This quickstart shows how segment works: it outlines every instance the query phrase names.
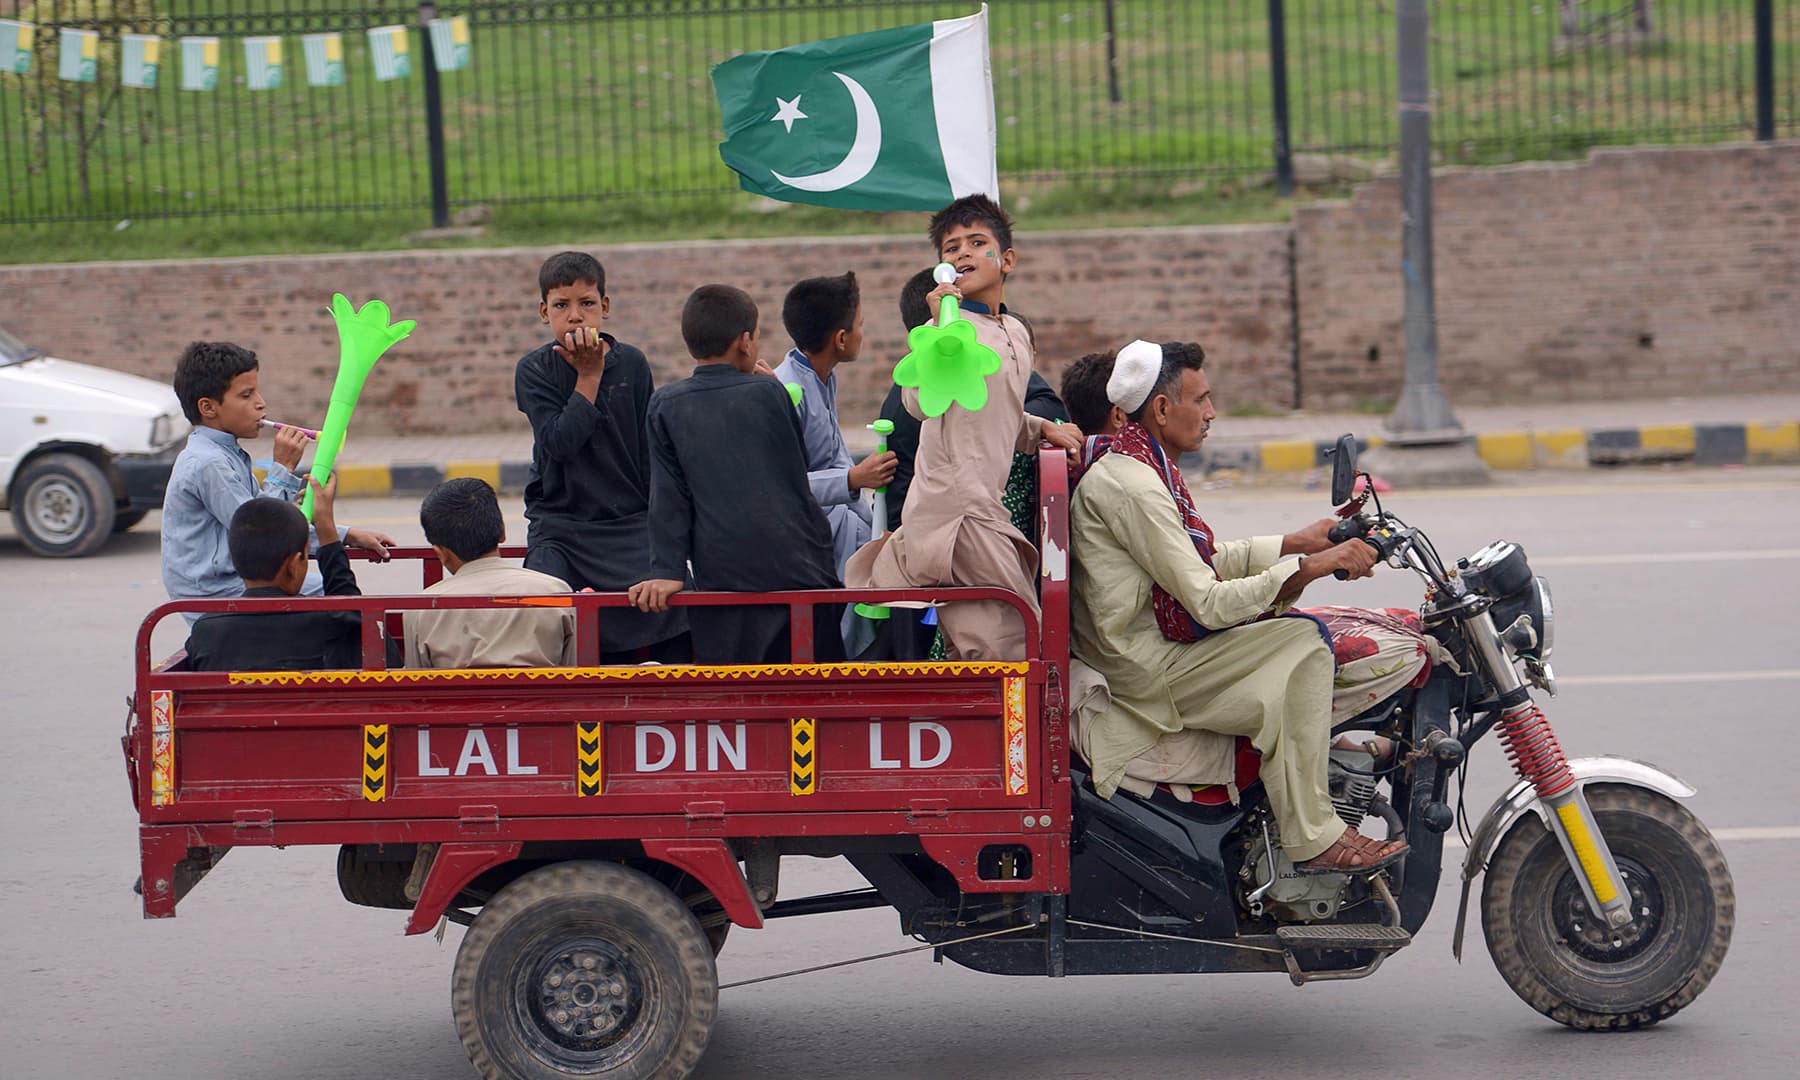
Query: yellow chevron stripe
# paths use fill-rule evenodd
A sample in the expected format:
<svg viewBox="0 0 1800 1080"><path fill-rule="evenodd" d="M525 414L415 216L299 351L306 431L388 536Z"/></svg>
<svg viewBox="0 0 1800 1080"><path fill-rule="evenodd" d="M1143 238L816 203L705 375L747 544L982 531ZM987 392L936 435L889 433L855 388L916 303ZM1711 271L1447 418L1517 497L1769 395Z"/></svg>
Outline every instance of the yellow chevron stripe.
<svg viewBox="0 0 1800 1080"><path fill-rule="evenodd" d="M576 733L578 770L577 779L577 795L584 797L601 795L603 791L603 770L602 766L603 738L600 722L595 721L577 722Z"/></svg>
<svg viewBox="0 0 1800 1080"><path fill-rule="evenodd" d="M790 794L797 796L810 795L816 792L818 769L816 726L815 720L810 718L795 718L790 721L791 754L790 763Z"/></svg>
<svg viewBox="0 0 1800 1080"><path fill-rule="evenodd" d="M363 726L362 792L365 799L372 802L385 801L389 790L389 772L388 765L390 745L388 738L389 725L384 724Z"/></svg>

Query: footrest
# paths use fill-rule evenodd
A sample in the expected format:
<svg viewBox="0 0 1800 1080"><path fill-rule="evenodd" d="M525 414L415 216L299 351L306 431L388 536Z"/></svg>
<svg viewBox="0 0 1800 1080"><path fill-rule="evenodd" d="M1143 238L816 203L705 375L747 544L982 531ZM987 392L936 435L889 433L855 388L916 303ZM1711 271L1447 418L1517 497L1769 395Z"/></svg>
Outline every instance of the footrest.
<svg viewBox="0 0 1800 1080"><path fill-rule="evenodd" d="M1362 924L1341 925L1286 925L1276 928L1276 937L1288 949L1356 950L1397 951L1411 943L1411 934L1403 928Z"/></svg>

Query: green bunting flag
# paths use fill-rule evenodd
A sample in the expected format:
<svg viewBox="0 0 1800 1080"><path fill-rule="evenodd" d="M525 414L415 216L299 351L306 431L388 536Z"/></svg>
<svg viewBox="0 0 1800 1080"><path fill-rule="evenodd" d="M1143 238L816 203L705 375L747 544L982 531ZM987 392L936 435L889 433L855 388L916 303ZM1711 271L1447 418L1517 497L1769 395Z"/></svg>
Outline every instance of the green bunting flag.
<svg viewBox="0 0 1800 1080"><path fill-rule="evenodd" d="M30 70L34 29L32 24L0 19L0 72L26 75Z"/></svg>
<svg viewBox="0 0 1800 1080"><path fill-rule="evenodd" d="M411 68L408 33L406 26L394 25L384 27L372 28L367 31L377 81L391 81L409 76Z"/></svg>
<svg viewBox="0 0 1800 1080"><path fill-rule="evenodd" d="M723 119L722 160L739 175L741 188L779 200L861 210L936 209L955 198L978 192L999 196L995 152L996 133L985 7L977 15L825 40L774 51L746 53L718 65L711 72Z"/></svg>
<svg viewBox="0 0 1800 1080"><path fill-rule="evenodd" d="M471 50L467 16L456 16L448 19L439 18L430 21L429 28L436 69L441 72L459 71L468 68Z"/></svg>
<svg viewBox="0 0 1800 1080"><path fill-rule="evenodd" d="M155 35L121 34L121 84L126 87L153 90L156 86L160 63L161 39Z"/></svg>
<svg viewBox="0 0 1800 1080"><path fill-rule="evenodd" d="M183 37L181 41L181 76L180 89L188 91L212 91L217 87L219 56L219 39L215 37Z"/></svg>
<svg viewBox="0 0 1800 1080"><path fill-rule="evenodd" d="M302 39L308 82L313 87L335 87L343 84L345 80L342 35L336 32L305 34Z"/></svg>
<svg viewBox="0 0 1800 1080"><path fill-rule="evenodd" d="M243 40L246 63L246 88L252 91L263 91L279 89L283 82L283 57L282 38L273 36L263 37L250 37Z"/></svg>
<svg viewBox="0 0 1800 1080"><path fill-rule="evenodd" d="M58 78L63 80L90 83L97 81L99 35L97 31L66 28L60 29L60 50L58 70Z"/></svg>

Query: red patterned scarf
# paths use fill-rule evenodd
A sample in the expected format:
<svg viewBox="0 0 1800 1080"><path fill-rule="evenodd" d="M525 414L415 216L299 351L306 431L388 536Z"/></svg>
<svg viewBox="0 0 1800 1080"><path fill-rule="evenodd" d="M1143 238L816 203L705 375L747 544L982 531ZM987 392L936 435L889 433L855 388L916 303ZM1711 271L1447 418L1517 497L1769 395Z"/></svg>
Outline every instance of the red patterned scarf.
<svg viewBox="0 0 1800 1080"><path fill-rule="evenodd" d="M1200 516L1181 473L1162 448L1141 424L1129 421L1113 436L1096 436L1086 440L1078 466L1072 466L1072 481L1078 481L1088 468L1108 453L1121 453L1150 467L1162 480L1174 501L1184 527L1203 561L1212 569L1215 546L1211 530ZM1178 601L1159 584L1152 584L1152 605L1159 628L1166 639L1178 642L1198 641L1206 632Z"/></svg>
<svg viewBox="0 0 1800 1080"><path fill-rule="evenodd" d="M1070 466L1071 489L1094 463L1110 452L1121 453L1148 466L1160 477L1171 496L1199 556L1216 573L1213 560L1216 547L1211 529L1199 515L1191 494L1179 469L1148 431L1138 423L1128 421L1115 436L1091 436L1085 442L1078 461L1072 460ZM1198 623L1178 600L1159 584L1152 582L1152 607L1159 629L1166 640L1182 643L1195 642L1215 631ZM1305 618L1315 623L1328 648L1333 644L1332 636L1324 621L1306 612L1288 611L1283 616ZM1269 618L1275 613L1266 611L1248 621L1253 622Z"/></svg>

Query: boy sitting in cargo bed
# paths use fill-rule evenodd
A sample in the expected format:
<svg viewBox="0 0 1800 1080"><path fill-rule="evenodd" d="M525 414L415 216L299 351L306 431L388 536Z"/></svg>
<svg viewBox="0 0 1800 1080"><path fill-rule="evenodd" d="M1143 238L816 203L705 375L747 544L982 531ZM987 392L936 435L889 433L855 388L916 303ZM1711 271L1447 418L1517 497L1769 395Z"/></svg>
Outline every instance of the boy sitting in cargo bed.
<svg viewBox="0 0 1800 1080"><path fill-rule="evenodd" d="M683 589L690 564L694 582L703 590L760 592L837 588L830 527L809 486L801 427L792 402L778 381L759 374L758 307L744 291L727 285L705 285L691 293L681 314L681 334L697 364L690 378L659 388L649 402L651 577L630 587L629 598L644 612L666 611L669 598ZM689 609L694 658L699 663L784 663L790 661L789 612L784 606L708 606ZM841 660L840 604L814 608L815 660Z"/></svg>
<svg viewBox="0 0 1800 1080"><path fill-rule="evenodd" d="M407 612L403 618L405 663L410 668L532 667L568 666L574 662L574 609L562 608L461 609ZM424 535L450 576L424 590L430 596L537 596L570 592L569 585L557 577L502 562L498 549L505 541L505 522L494 490L482 479L466 477L447 480L433 488L421 504L420 521Z"/></svg>
<svg viewBox="0 0 1800 1080"><path fill-rule="evenodd" d="M212 613L200 616L193 624L186 647L189 671L302 670L361 668L361 617L357 611L325 611ZM268 498L251 498L238 507L229 521L228 542L231 559L245 586L245 599L279 599L299 597L308 572L309 526L304 514L290 501ZM325 596L361 596L342 541L334 539L317 549ZM315 496L313 526L321 537L338 537L333 512L336 477L323 487L309 478ZM387 645L387 664L397 667L400 653L390 640Z"/></svg>

